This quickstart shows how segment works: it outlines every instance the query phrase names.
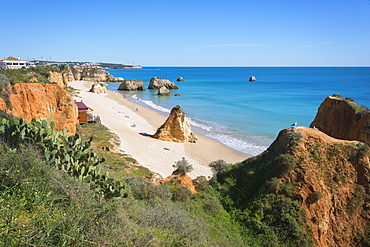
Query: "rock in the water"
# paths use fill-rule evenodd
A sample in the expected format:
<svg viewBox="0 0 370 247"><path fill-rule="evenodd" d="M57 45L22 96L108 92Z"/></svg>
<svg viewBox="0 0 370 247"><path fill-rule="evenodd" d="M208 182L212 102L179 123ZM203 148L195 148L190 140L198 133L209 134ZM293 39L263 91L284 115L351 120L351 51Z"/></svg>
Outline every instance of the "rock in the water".
<svg viewBox="0 0 370 247"><path fill-rule="evenodd" d="M101 83L97 82L93 84L89 92L92 92L98 94L102 93L106 93L107 91L105 84L103 83Z"/></svg>
<svg viewBox="0 0 370 247"><path fill-rule="evenodd" d="M122 90L133 91L140 90L144 91L145 89L144 85L142 80L138 79L125 79L120 85L118 89L118 90Z"/></svg>
<svg viewBox="0 0 370 247"><path fill-rule="evenodd" d="M175 94L175 96L181 96L181 94Z"/></svg>
<svg viewBox="0 0 370 247"><path fill-rule="evenodd" d="M150 83L148 87L148 89L158 89L164 86L168 89L178 89L178 86L174 83L166 79L162 79L157 77L153 77L152 79L151 77Z"/></svg>
<svg viewBox="0 0 370 247"><path fill-rule="evenodd" d="M157 131L152 137L155 138L166 141L183 142L189 142L193 143L197 142L197 138L196 134L191 131L190 123L186 119L186 117L180 106L175 106L171 111L169 116L165 122Z"/></svg>
<svg viewBox="0 0 370 247"><path fill-rule="evenodd" d="M178 76L177 81L184 81L184 78L183 77L179 77Z"/></svg>
<svg viewBox="0 0 370 247"><path fill-rule="evenodd" d="M164 86L163 86L159 89L158 94L159 95L170 95L170 90L168 89Z"/></svg>
<svg viewBox="0 0 370 247"><path fill-rule="evenodd" d="M249 81L256 81L256 77L255 76L251 76L249 79Z"/></svg>

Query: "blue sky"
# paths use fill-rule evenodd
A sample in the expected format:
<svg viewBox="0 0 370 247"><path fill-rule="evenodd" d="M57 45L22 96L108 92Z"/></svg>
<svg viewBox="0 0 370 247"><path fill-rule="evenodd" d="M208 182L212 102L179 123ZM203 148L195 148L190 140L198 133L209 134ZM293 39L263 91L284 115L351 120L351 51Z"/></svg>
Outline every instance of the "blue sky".
<svg viewBox="0 0 370 247"><path fill-rule="evenodd" d="M24 59L40 58L61 61L82 61L122 63L126 64L186 66L286 66L370 66L370 0L211 0L184 0L180 1L154 0L127 1L123 0L74 0L56 1L24 0L10 1L0 0L0 14L2 21L0 28L0 58L11 56L20 57Z"/></svg>

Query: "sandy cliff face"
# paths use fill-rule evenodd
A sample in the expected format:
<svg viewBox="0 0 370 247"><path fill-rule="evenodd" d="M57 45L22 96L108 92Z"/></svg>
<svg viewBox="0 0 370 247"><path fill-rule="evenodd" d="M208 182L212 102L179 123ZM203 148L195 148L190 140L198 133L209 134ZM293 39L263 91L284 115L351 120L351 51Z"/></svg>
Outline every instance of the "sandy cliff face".
<svg viewBox="0 0 370 247"><path fill-rule="evenodd" d="M51 71L49 73L50 75L48 79L50 82L54 82L62 86L69 86L69 82L77 80L71 68L67 67L61 72Z"/></svg>
<svg viewBox="0 0 370 247"><path fill-rule="evenodd" d="M355 141L346 141L333 138L320 131L310 128L298 127L283 130L269 149L278 152L287 152L292 154L297 162L294 169L279 181L294 185L301 197L299 203L306 213L306 223L312 233L315 245L320 247L347 246L368 246L365 240L370 228L370 174L369 149L366 144ZM287 140L292 131L302 135L298 144L290 148Z"/></svg>
<svg viewBox="0 0 370 247"><path fill-rule="evenodd" d="M54 84L46 84L34 83L30 84L26 83L18 83L13 86L12 92L9 97L13 107L13 109L8 109L0 97L0 109L6 112L22 118L29 122L32 118L41 119L46 119L51 118L55 123L55 129L60 130L67 128L69 132L74 133L76 132L77 116L78 115L77 108L73 100L61 86Z"/></svg>
<svg viewBox="0 0 370 247"><path fill-rule="evenodd" d="M348 100L346 100L340 97L336 97L328 96L323 102L320 106L317 114L314 120L311 124L311 127L315 126L320 130L331 136L339 139L352 140L358 140L370 144L370 112L365 110L358 110L362 108L354 103Z"/></svg>
<svg viewBox="0 0 370 247"><path fill-rule="evenodd" d="M123 81L123 79L119 77L115 77L113 76L108 72L100 68L71 68L67 67L61 72L50 71L50 74L49 81L54 82L62 86L69 86L69 82L75 81L79 81L84 80L82 81L101 82L119 82Z"/></svg>
<svg viewBox="0 0 370 247"><path fill-rule="evenodd" d="M197 191L192 179L188 176L189 175L174 172L173 174L166 178L159 180L158 180L154 183L158 185L160 184L169 183L174 183L186 188L188 188L193 194L197 193Z"/></svg>
<svg viewBox="0 0 370 247"><path fill-rule="evenodd" d="M152 137L155 138L166 141L183 142L191 142L193 143L197 141L197 137L191 130L190 125L187 121L185 115L182 110L180 106L175 106L171 111L169 116L165 122L157 131Z"/></svg>

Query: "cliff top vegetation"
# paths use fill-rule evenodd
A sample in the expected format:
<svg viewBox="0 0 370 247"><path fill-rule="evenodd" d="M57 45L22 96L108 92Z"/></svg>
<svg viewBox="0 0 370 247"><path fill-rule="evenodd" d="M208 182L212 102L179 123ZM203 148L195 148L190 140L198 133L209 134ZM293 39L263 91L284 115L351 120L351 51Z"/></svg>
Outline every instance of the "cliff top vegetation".
<svg viewBox="0 0 370 247"><path fill-rule="evenodd" d="M209 180L201 176L194 180L198 193L194 194L174 181L156 186L151 180L155 177L149 170L140 167L129 155L114 150L119 140L102 125L85 125L73 136L66 136L66 130L58 131L54 129L55 124L47 120L28 122L0 111L0 245L9 246L314 246L368 246L370 242L369 210L370 200L369 146L361 142L338 140L312 128L297 127L282 130L272 145L263 153L236 164L228 164L221 159L210 163L215 175ZM191 164L183 158L174 165L184 173L191 169ZM7 75L4 80L11 85L12 80ZM11 89L4 87L3 92Z"/></svg>

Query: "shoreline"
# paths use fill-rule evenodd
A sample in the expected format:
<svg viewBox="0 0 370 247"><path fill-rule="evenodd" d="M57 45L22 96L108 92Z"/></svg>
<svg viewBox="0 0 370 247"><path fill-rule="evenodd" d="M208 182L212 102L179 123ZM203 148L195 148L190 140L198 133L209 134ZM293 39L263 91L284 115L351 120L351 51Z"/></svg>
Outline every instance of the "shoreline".
<svg viewBox="0 0 370 247"><path fill-rule="evenodd" d="M206 138L214 141L221 144L224 147L231 150L237 155L247 158L253 157L254 155L240 151L227 145L223 143L219 140L210 136L207 136L208 132L208 131L194 125L190 122L189 123L191 126L192 131L198 136L202 136ZM166 113L160 110L153 108L146 104L136 98L132 97L132 95L127 96L127 94L123 94L117 91L114 91L107 89L108 91L119 94L120 95L124 95L123 97L129 101L141 107L145 108L149 110L157 113L164 117L165 119L168 117L168 113ZM167 111L170 112L170 110Z"/></svg>
<svg viewBox="0 0 370 247"><path fill-rule="evenodd" d="M82 101L94 110L94 116L99 115L103 124L119 137L121 142L119 148L136 160L143 166L163 177L171 175L174 170L172 166L183 157L193 166L194 170L188 174L192 178L199 176L211 177L212 173L208 164L215 160L222 159L229 163L240 162L253 155L245 154L232 149L213 139L203 136L193 125L192 128L198 137L198 143L179 143L163 141L140 134L142 131L151 135L163 124L167 117L156 111L126 99L122 94L108 90L107 93L99 94L90 93L89 91L93 82L79 81L70 82L70 86L80 91L78 96L73 98L77 101Z"/></svg>

